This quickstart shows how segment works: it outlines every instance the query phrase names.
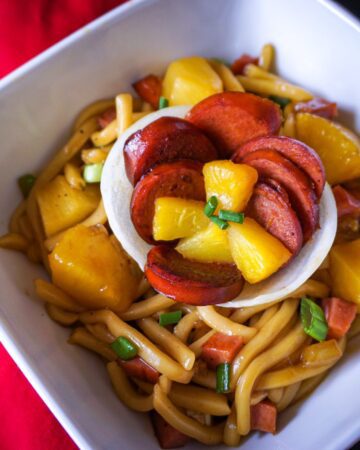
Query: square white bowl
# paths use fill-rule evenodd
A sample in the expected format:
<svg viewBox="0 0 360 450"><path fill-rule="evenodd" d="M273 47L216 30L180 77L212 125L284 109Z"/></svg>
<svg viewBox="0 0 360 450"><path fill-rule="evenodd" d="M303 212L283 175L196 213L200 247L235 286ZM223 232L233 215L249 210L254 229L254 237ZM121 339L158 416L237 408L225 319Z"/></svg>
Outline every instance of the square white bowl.
<svg viewBox="0 0 360 450"><path fill-rule="evenodd" d="M1 231L5 232L8 217L20 198L15 181L20 174L37 169L67 138L71 123L79 110L91 101L129 89L130 83L148 72L161 72L168 61L180 56L195 54L220 57L231 60L244 52L257 55L263 43L272 42L277 50L277 68L282 75L318 94L338 102L345 123L360 128L360 92L358 87L360 30L359 23L342 9L327 1L303 0L251 0L133 0L93 22L0 81L0 132L3 137L0 158L1 175L0 186ZM0 250L0 339L35 388L81 449L159 449L146 417L127 410L115 397L102 362L86 351L65 344L69 331L52 323L44 313L43 305L34 296L31 280L44 274L40 268L30 264L21 255ZM352 350L309 399L285 412L280 418L280 431L276 436L255 434L242 443L244 449L265 449L298 450L308 449L343 450L360 437L360 356L353 343ZM202 447L194 443L186 448L190 450Z"/></svg>

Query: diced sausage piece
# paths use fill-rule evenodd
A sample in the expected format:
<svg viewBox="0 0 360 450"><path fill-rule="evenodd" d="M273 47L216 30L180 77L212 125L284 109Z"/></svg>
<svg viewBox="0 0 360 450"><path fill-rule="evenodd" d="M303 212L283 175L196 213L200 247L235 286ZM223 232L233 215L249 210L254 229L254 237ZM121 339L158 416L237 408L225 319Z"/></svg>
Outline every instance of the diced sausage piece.
<svg viewBox="0 0 360 450"><path fill-rule="evenodd" d="M217 152L215 148L208 138L194 125L184 120L173 117L163 117L156 120L141 130L137 131L128 138L124 146L124 152L126 172L130 182L134 185L138 182L140 178L152 168L162 163L186 159L202 162L206 162L217 159Z"/></svg>
<svg viewBox="0 0 360 450"><path fill-rule="evenodd" d="M163 417L154 410L151 414L151 418L155 434L157 438L162 449L170 449L182 447L190 441L190 437L182 433L173 427L162 418Z"/></svg>
<svg viewBox="0 0 360 450"><path fill-rule="evenodd" d="M266 179L256 185L252 196L247 206L246 215L254 219L270 233L282 242L295 257L302 248L303 240L303 235L300 222L295 212L291 206L287 193L281 185L274 180Z"/></svg>
<svg viewBox="0 0 360 450"><path fill-rule="evenodd" d="M147 263L145 269L145 274L152 287L160 293L177 301L189 304L200 305L219 304L230 300L237 296L241 291L243 286L243 280L241 275L235 265L219 263L205 263L189 260L184 258L174 249L169 246L162 245L154 247L150 250L147 256Z"/></svg>
<svg viewBox="0 0 360 450"><path fill-rule="evenodd" d="M350 215L357 217L360 216L360 200L342 186L338 185L332 188L336 203L338 215L338 218L342 218L343 216Z"/></svg>
<svg viewBox="0 0 360 450"><path fill-rule="evenodd" d="M338 339L344 336L348 331L352 323L356 316L357 310L357 305L355 304L336 297L330 297L322 300L322 305L325 312L325 316L329 327L328 332L328 338Z"/></svg>
<svg viewBox="0 0 360 450"><path fill-rule="evenodd" d="M152 74L150 74L145 77L139 80L133 84L133 87L139 96L145 101L151 104L154 109L158 109L159 105L159 100L161 95L162 87L162 83L160 78Z"/></svg>
<svg viewBox="0 0 360 450"><path fill-rule="evenodd" d="M153 219L155 211L155 200L159 197L174 197L191 199L200 201L204 201L206 197L203 177L202 172L202 164L195 161L186 160L163 164L156 167L140 180L133 191L131 203L131 219L139 235L148 243L153 244L157 242L153 239Z"/></svg>
<svg viewBox="0 0 360 450"><path fill-rule="evenodd" d="M328 102L327 100L317 97L316 97L308 101L296 103L294 107L296 113L301 112L309 113L323 117L328 119L332 119L337 116L337 104L334 102Z"/></svg>
<svg viewBox="0 0 360 450"><path fill-rule="evenodd" d="M202 349L201 357L207 364L209 368L214 369L220 364L225 363L231 363L243 345L243 341L242 337L238 336L231 336L220 333L215 333L210 339L203 344Z"/></svg>
<svg viewBox="0 0 360 450"><path fill-rule="evenodd" d="M236 75L243 75L244 73L244 69L247 64L253 64L258 65L259 61L259 58L253 57L247 54L243 54L240 58L237 59L232 63L231 68L232 72Z"/></svg>
<svg viewBox="0 0 360 450"><path fill-rule="evenodd" d="M302 227L304 242L309 240L318 226L319 222L319 207L316 195L309 177L289 160L276 151L272 150L258 150L244 156L240 162L248 164L256 169L261 177L273 179L279 183L286 189L292 206L299 218Z"/></svg>
<svg viewBox="0 0 360 450"><path fill-rule="evenodd" d="M98 121L99 125L102 129L106 128L116 117L116 111L115 107L111 107L106 110L98 117Z"/></svg>
<svg viewBox="0 0 360 450"><path fill-rule="evenodd" d="M127 375L152 384L156 384L158 382L160 374L157 370L152 367L141 358L142 357L136 357L127 361L119 359L117 360L118 364L122 367Z"/></svg>
<svg viewBox="0 0 360 450"><path fill-rule="evenodd" d="M255 405L250 406L251 410L251 429L266 432L273 433L273 435L276 431L277 411L275 405L267 401L263 401Z"/></svg>
<svg viewBox="0 0 360 450"><path fill-rule="evenodd" d="M231 92L222 92L224 93L215 94L203 100L194 106L188 113L186 118L200 129L203 130L216 146L220 152L222 157L227 158L231 156L241 145L253 138L268 135L277 134L281 126L282 116L279 106L270 100L249 93Z"/></svg>
<svg viewBox="0 0 360 450"><path fill-rule="evenodd" d="M232 158L236 162L247 154L259 150L276 150L292 162L306 173L310 177L313 182L317 196L320 198L322 194L326 180L325 175L325 171L321 160L317 153L311 148L305 144L295 139L283 136L271 136L254 139L248 142L238 149Z"/></svg>

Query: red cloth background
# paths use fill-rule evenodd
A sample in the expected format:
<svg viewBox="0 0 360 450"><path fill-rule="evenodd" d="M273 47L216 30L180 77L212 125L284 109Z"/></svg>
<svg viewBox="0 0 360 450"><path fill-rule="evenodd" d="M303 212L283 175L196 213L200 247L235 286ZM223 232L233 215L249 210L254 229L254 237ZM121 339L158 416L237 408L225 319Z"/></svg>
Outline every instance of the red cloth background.
<svg viewBox="0 0 360 450"><path fill-rule="evenodd" d="M77 29L125 1L123 0L6 0L0 2L0 78ZM0 450L73 450L77 448L52 414L22 374L0 343Z"/></svg>

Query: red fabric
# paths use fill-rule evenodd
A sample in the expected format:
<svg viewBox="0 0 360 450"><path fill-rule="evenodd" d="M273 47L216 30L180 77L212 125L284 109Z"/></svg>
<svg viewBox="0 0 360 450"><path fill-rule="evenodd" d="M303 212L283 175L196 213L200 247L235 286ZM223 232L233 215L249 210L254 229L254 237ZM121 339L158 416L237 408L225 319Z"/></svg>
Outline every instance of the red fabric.
<svg viewBox="0 0 360 450"><path fill-rule="evenodd" d="M0 78L39 53L90 21L125 1L123 0L11 0L0 2ZM73 450L77 448L52 414L22 374L0 343L0 450Z"/></svg>

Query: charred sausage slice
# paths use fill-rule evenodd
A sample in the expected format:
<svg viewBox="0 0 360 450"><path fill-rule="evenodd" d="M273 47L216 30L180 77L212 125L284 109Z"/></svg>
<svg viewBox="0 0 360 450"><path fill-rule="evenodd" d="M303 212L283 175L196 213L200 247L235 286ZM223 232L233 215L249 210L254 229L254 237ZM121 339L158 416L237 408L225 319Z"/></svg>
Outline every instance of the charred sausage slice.
<svg viewBox="0 0 360 450"><path fill-rule="evenodd" d="M325 171L321 160L317 153L311 148L305 144L297 140L283 136L271 136L265 137L257 138L246 143L237 150L233 157L234 162L240 161L246 154L259 150L276 150L300 168L310 177L314 184L316 193L319 199L321 197L325 183Z"/></svg>
<svg viewBox="0 0 360 450"><path fill-rule="evenodd" d="M194 125L182 119L171 117L163 117L156 120L141 130L137 131L128 138L124 146L124 152L126 172L131 183L135 185L143 175L155 166L162 163L185 159L195 160L201 162L208 162L217 158L217 152L215 148L208 138Z"/></svg>
<svg viewBox="0 0 360 450"><path fill-rule="evenodd" d="M145 274L150 284L160 293L180 302L196 305L205 305L222 303L230 300L237 296L241 291L243 286L243 278L235 265L215 263L203 263L189 260L184 258L173 248L169 246L161 245L152 248L148 253Z"/></svg>
<svg viewBox="0 0 360 450"><path fill-rule="evenodd" d="M271 101L249 93L229 92L222 92L224 93L215 94L205 99L193 107L189 112L186 118L206 133L219 150L222 157L227 158L231 156L237 148L251 139L257 137L267 135L277 134L281 125L282 117L280 109L278 105Z"/></svg>
<svg viewBox="0 0 360 450"><path fill-rule="evenodd" d="M137 184L133 192L131 203L131 219L139 235L147 242L151 244L157 243L152 237L153 219L155 211L155 200L159 197L171 197L186 198L195 200L204 201L206 197L201 163L194 161L186 160L163 164L156 167L142 178Z"/></svg>
<svg viewBox="0 0 360 450"><path fill-rule="evenodd" d="M133 85L133 87L139 96L145 101L151 104L154 109L158 109L159 105L159 100L161 95L162 85L161 79L153 74L150 74L137 81Z"/></svg>

